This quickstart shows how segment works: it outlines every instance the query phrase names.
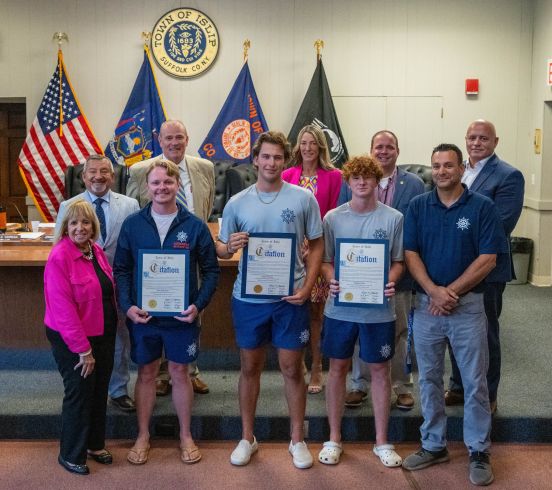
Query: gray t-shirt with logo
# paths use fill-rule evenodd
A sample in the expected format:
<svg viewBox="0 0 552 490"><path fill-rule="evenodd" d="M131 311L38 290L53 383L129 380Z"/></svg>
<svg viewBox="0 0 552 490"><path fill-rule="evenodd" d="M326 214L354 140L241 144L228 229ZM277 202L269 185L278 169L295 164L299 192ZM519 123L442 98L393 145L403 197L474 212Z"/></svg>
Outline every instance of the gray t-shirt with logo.
<svg viewBox="0 0 552 490"><path fill-rule="evenodd" d="M226 205L223 211L223 218L222 229L219 234L219 239L226 244L231 234L238 232L261 233L295 233L296 239L294 273L294 289L300 288L306 275L304 262L301 255L301 245L305 238L312 240L322 236L322 225L318 203L311 192L283 181L283 186L278 193L258 193L255 185L250 186L232 197ZM256 298L241 298L241 275L243 255L239 264L238 275L234 284L233 293L234 297L243 301L254 303L266 303L275 302L280 300Z"/></svg>
<svg viewBox="0 0 552 490"><path fill-rule="evenodd" d="M333 263L335 256L335 246L337 238L353 239L357 238L372 239L385 239L389 241L389 263L396 261L403 261L403 215L397 210L378 202L375 210L364 214L360 214L353 211L348 202L331 211L325 216L323 224L325 248L323 262ZM383 323L395 320L394 303L393 297L383 306L365 308L361 307L335 306L335 299L329 295L325 306L324 315L332 319L360 323Z"/></svg>

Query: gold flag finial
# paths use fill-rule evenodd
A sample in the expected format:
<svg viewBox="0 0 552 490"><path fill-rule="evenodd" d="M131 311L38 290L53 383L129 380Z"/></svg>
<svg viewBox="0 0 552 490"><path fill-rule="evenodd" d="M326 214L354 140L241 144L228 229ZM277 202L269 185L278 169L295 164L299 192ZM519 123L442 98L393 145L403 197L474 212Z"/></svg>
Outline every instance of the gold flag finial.
<svg viewBox="0 0 552 490"><path fill-rule="evenodd" d="M141 36L144 41L144 46L147 47L148 47L153 33L144 31L141 33Z"/></svg>
<svg viewBox="0 0 552 490"><path fill-rule="evenodd" d="M52 40L56 41L58 45L58 48L61 49L61 46L63 42L69 42L68 36L66 33L62 32L54 32Z"/></svg>
<svg viewBox="0 0 552 490"><path fill-rule="evenodd" d="M248 50L250 49L251 45L251 43L249 39L246 39L243 44L243 51L244 59L244 63L247 62L248 58Z"/></svg>
<svg viewBox="0 0 552 490"><path fill-rule="evenodd" d="M314 44L317 54L317 60L318 62L321 58L321 51L324 47L324 41L320 39L317 39Z"/></svg>

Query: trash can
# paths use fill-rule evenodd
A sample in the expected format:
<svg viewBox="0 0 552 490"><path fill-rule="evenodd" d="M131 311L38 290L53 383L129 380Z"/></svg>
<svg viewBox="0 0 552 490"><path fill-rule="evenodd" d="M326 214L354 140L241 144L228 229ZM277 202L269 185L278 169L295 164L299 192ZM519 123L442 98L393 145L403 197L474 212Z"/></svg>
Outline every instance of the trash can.
<svg viewBox="0 0 552 490"><path fill-rule="evenodd" d="M511 237L511 249L515 274L517 278L509 282L509 284L526 284L528 275L531 254L533 247L533 242L531 239L522 237Z"/></svg>

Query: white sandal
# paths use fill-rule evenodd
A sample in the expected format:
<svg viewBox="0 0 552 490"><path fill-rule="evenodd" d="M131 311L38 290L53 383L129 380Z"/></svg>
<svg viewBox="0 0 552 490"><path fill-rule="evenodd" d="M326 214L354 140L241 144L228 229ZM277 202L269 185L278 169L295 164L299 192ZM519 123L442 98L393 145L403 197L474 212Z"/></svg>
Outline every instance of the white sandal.
<svg viewBox="0 0 552 490"><path fill-rule="evenodd" d="M320 452L318 458L321 463L329 465L335 465L339 463L341 455L343 451L341 443L339 443L332 441L328 441L323 444L323 448Z"/></svg>
<svg viewBox="0 0 552 490"><path fill-rule="evenodd" d="M373 450L374 454L379 457L384 466L389 467L396 467L401 466L402 462L402 458L396 453L392 444L383 444L379 446L374 445Z"/></svg>

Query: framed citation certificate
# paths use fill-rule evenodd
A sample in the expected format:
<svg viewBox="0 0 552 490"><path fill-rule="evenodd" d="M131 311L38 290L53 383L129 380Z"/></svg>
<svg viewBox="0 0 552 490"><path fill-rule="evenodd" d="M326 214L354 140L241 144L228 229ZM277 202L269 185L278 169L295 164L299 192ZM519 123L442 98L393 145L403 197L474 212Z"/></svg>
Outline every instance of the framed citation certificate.
<svg viewBox="0 0 552 490"><path fill-rule="evenodd" d="M171 316L178 315L189 306L189 250L138 250L138 263L137 306L146 311L153 316Z"/></svg>
<svg viewBox="0 0 552 490"><path fill-rule="evenodd" d="M385 285L388 281L389 257L388 240L370 239L355 239L337 238L334 263L336 279L339 281L340 293L335 299L335 305L342 306L369 307L383 306L386 300L384 293Z"/></svg>
<svg viewBox="0 0 552 490"><path fill-rule="evenodd" d="M292 294L294 282L294 270L296 247L296 235L287 233L249 233L248 243L243 252L242 261L241 295L245 298L255 298L278 299Z"/></svg>

